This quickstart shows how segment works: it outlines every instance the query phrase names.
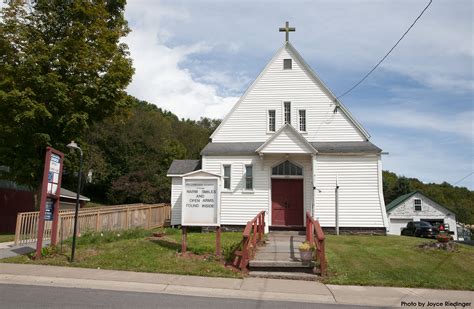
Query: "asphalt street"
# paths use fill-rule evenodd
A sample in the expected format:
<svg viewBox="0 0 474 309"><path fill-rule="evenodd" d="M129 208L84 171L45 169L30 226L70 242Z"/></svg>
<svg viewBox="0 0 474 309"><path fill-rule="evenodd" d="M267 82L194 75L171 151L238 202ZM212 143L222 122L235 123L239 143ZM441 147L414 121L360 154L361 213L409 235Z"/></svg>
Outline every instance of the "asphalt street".
<svg viewBox="0 0 474 309"><path fill-rule="evenodd" d="M0 308L120 308L204 308L208 309L221 308L229 309L234 308L257 308L261 309L306 308L336 309L341 308L347 309L352 308L367 308L358 306L326 304L316 304L292 302L235 299L229 298L198 297L155 293L128 292L88 289L51 287L24 285L20 285L0 284ZM370 307L373 308L384 308L382 307Z"/></svg>

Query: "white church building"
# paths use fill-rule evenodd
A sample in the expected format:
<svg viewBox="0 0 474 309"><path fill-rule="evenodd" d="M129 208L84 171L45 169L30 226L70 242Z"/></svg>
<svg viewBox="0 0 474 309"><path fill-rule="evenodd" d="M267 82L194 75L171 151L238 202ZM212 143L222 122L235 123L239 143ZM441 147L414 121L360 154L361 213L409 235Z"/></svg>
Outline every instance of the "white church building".
<svg viewBox="0 0 474 309"><path fill-rule="evenodd" d="M266 210L266 221L269 228L302 228L305 224L305 213L310 212L327 231L336 227L336 187L337 183L338 224L341 232L360 232L385 233L388 226L382 188L382 178L381 149L370 142L370 135L320 79L289 42L287 26L287 40L233 107L210 137L210 141L201 152L201 157L194 160L174 160L167 173L172 180L171 202L172 206L171 225L182 225L183 178L194 175L206 175L218 179L219 189L216 195L219 204L217 217L221 226L243 226L262 210Z"/></svg>

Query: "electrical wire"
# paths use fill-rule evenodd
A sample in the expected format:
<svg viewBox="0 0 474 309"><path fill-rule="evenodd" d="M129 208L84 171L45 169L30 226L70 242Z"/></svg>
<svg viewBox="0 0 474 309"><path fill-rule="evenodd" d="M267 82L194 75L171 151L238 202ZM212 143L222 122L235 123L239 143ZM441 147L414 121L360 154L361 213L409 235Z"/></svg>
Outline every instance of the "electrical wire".
<svg viewBox="0 0 474 309"><path fill-rule="evenodd" d="M459 183L464 180L470 176L474 174L474 170L473 172L471 172L467 175L454 183L453 182L453 186Z"/></svg>
<svg viewBox="0 0 474 309"><path fill-rule="evenodd" d="M336 100L343 97L349 93L357 87L375 70L389 55L396 47L412 28L421 17L431 4L433 0L430 0L428 4L427 5L418 16L410 26L395 44L385 55L365 76L358 82L348 90L341 95L339 95L336 99Z"/></svg>

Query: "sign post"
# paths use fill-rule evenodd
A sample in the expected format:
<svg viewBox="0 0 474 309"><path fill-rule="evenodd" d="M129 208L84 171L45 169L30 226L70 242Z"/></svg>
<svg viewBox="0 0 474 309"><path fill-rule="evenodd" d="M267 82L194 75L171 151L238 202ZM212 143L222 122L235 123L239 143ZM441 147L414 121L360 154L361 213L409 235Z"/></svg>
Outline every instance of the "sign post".
<svg viewBox="0 0 474 309"><path fill-rule="evenodd" d="M51 244L56 245L57 243L59 208L61 182L62 178L63 161L64 155L63 153L48 146L46 150L40 202L40 212L38 220L38 229L36 251L35 259L41 257L41 252L43 241L45 221L52 221L51 238Z"/></svg>
<svg viewBox="0 0 474 309"><path fill-rule="evenodd" d="M216 227L216 255L221 256L221 248L220 241L221 237L220 224L220 207L219 176L201 171L196 175L190 175L183 177L182 210L181 218L182 232L182 253L186 253L186 226L199 226L203 227L210 226Z"/></svg>

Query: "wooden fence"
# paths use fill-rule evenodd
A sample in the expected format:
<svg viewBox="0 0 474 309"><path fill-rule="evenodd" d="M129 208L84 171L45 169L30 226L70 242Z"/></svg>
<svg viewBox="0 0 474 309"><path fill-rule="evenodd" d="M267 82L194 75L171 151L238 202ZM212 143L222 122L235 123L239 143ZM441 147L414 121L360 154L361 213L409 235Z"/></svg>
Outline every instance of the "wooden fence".
<svg viewBox="0 0 474 309"><path fill-rule="evenodd" d="M132 228L143 228L148 229L163 226L168 223L171 217L171 206L168 204L130 204L102 207L98 208L80 209L78 216L78 233L120 230L124 230ZM17 220L15 238L15 245L36 242L39 219L39 211L31 212L18 213ZM59 212L58 239L65 239L73 235L74 217L74 210L64 210ZM44 240L51 240L51 221L45 221Z"/></svg>

